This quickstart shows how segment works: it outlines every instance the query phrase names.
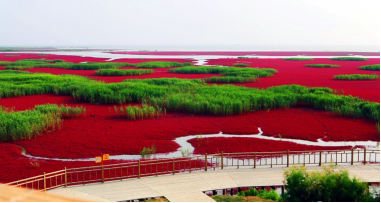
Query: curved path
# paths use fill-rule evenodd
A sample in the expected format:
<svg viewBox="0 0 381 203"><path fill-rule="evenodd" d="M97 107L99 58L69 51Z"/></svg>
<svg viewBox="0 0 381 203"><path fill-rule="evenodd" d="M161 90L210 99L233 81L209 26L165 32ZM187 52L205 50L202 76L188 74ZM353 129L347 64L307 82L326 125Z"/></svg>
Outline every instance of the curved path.
<svg viewBox="0 0 381 203"><path fill-rule="evenodd" d="M261 186L278 186L283 185L283 177L284 167L264 168L260 168L254 169L241 167L240 169L230 168L213 171L204 171L192 173L185 173L173 175L167 175L156 177L147 177L139 179L133 179L80 186L75 186L50 190L49 193L59 194L74 198L88 199L94 201L122 201L163 196L170 201L179 202L208 202L215 201L202 192L205 191L240 187ZM350 176L356 176L368 182L380 182L380 165L339 165L336 170L343 169L348 169ZM307 170L316 170L323 168L317 167L310 166Z"/></svg>

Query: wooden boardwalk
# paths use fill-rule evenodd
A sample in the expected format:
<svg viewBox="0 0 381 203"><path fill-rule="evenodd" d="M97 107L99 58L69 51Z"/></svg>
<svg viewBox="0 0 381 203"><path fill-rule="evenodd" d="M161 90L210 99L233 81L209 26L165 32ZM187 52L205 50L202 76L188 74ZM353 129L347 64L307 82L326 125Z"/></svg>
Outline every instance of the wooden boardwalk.
<svg viewBox="0 0 381 203"><path fill-rule="evenodd" d="M246 167L242 167L239 169L228 168L221 170L213 170L188 173L184 173L172 175L165 175L157 177L146 177L139 179L133 179L85 185L86 186L73 186L65 188L60 188L48 191L48 193L58 194L74 198L86 199L92 201L121 201L162 196L166 197L169 201L180 202L208 202L215 201L203 193L203 191L238 187L253 186L264 186L283 185L283 172L286 167L262 168L255 169ZM380 182L380 165L338 165L336 170L343 169L348 169L350 175L358 177L368 182ZM317 170L322 169L322 167L306 167L310 170Z"/></svg>

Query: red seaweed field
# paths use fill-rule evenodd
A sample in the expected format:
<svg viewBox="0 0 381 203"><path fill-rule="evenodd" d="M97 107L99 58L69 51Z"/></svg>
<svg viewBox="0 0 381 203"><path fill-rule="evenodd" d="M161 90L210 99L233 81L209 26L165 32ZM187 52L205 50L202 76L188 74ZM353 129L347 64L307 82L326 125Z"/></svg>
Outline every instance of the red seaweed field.
<svg viewBox="0 0 381 203"><path fill-rule="evenodd" d="M175 151L180 147L174 140L179 137L191 135L219 134L248 135L259 133L258 127L262 130L264 136L298 139L315 142L319 139L326 141L380 141L380 136L376 126L376 122L368 119L337 115L331 112L298 106L290 108L282 108L249 112L241 115L225 116L204 116L187 113L167 112L157 117L140 120L129 120L115 112L114 107L120 108L121 105L93 104L75 101L73 96L63 96L51 94L4 98L0 98L0 106L14 108L16 112L32 109L35 105L48 104L54 104L72 106L83 106L86 110L86 115L81 117L64 119L60 128L53 131L45 132L29 140L10 141L0 143L0 182L4 183L41 174L47 172L69 168L96 165L91 161L73 161L51 160L25 157L22 153L23 149L31 156L48 158L71 159L91 158L106 153L112 155L138 155L144 147L155 145L158 153L167 153ZM342 81L333 79L333 75L344 74L380 74L379 71L371 71L359 70L359 66L379 64L381 59L369 59L365 61L332 61L328 59L317 58L310 61L287 61L283 59L240 59L222 58L208 60L206 65L218 65L231 66L235 63L245 63L251 67L272 68L279 71L272 76L259 78L258 82L233 84L253 88L265 88L282 85L295 84L311 87L328 87L344 94L379 103L380 99L380 80ZM193 139L189 141L195 149L194 153L198 154L223 152L282 151L289 150L294 151L336 149L349 149L353 146L333 147L325 147L306 145L285 141L278 141L255 138L229 138L218 137L214 138ZM108 83L116 83L128 79L163 78L178 78L197 79L218 76L220 74L184 74L167 72L170 68L156 68L154 73L140 76L96 76L94 70L72 70L56 68L37 68L25 69L33 73L37 72L50 73L56 75L69 74L83 76ZM321 56L359 54L372 57L376 53L359 53L285 52L210 52L124 52L121 54L170 55L233 55L252 54L274 56L283 56L301 54L313 56ZM16 61L22 59L62 59L73 63L88 62L106 62L109 58L82 57L79 56L11 53L16 57L5 57L0 52L0 61ZM117 59L112 62L121 62L136 63L152 61L196 62L190 58L179 59L169 59ZM341 67L329 68L317 68L305 67L306 64L337 64ZM121 163L129 160L113 160L108 163ZM142 106L135 102L134 104L124 104L121 106ZM135 69L135 67L122 67L119 69Z"/></svg>

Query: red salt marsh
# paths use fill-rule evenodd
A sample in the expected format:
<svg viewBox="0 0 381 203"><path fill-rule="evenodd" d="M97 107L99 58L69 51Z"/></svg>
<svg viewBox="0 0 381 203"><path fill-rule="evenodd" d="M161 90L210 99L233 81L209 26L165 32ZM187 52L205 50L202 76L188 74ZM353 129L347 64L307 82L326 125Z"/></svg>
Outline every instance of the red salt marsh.
<svg viewBox="0 0 381 203"><path fill-rule="evenodd" d="M345 74L375 74L380 75L380 71L375 71L359 70L358 67L366 65L380 64L380 59L369 59L366 61L334 61L327 59L316 59L309 61L289 61L282 59L212 59L208 61L208 65L220 65L233 66L234 63L246 63L252 67L271 68L278 70L279 72L270 77L260 78L260 82L253 83L235 84L249 87L262 88L266 88L274 86L296 84L311 87L328 87L338 91L343 90L346 95L358 96L358 97L375 102L380 102L380 80L371 80L351 81L335 80L333 79L334 75ZM336 64L342 67L328 68L319 68L305 67L304 64Z"/></svg>
<svg viewBox="0 0 381 203"><path fill-rule="evenodd" d="M115 113L113 105L99 105L75 102L71 96L56 96L51 94L0 99L0 105L8 107L15 106L17 111L30 109L39 104L66 104L70 106L84 106L87 110L86 117L65 119L61 130L45 133L33 139L0 144L0 177L0 182L7 182L56 170L60 170L64 167L76 167L96 165L92 162L68 162L45 160L38 160L40 168L33 167L30 162L37 161L21 155L21 148L13 144L23 146L30 155L54 158L90 158L106 152L111 155L132 154L139 154L142 148L155 145L158 153L174 152L180 146L172 141L176 138L189 135L216 134L221 131L225 134L257 134L259 126L266 136L299 139L313 141L320 139L327 141L379 141L380 137L374 121L334 115L329 112L297 107L293 108L254 112L241 115L223 117L211 116L201 116L172 112L158 118L133 121L118 117ZM236 63L248 63L251 67L270 68L278 69L278 73L271 77L261 78L259 82L238 84L249 87L265 88L273 86L288 84L298 84L313 87L327 87L376 102L380 102L380 81L339 81L333 80L333 75L340 74L379 74L379 71L372 71L358 70L358 66L377 64L381 63L379 59L370 59L366 61L331 61L327 59L315 59L311 61L287 61L283 59L212 59L207 62L211 65L232 65ZM203 138L200 146L192 140L193 145L196 149L196 153L213 153L218 151L233 152L296 150L310 150L322 148L277 141L261 140L250 138ZM173 77L180 78L202 78L214 76L219 74L177 74L167 72L168 68L164 69L154 69L155 73L141 76L118 76L114 77L96 76L94 70L69 70L54 68L34 68L26 71L35 72L48 72L54 74L72 74L85 76L108 82L119 82L126 79L159 78ZM29 58L62 59L77 63L85 61L92 62L103 62L108 59L85 57L50 55L41 57L37 56L42 54L24 54L20 57L3 57L0 53L0 60L12 61ZM120 59L114 61L135 63L147 61L169 61L169 59ZM314 68L304 67L305 64L337 64L342 66L337 68ZM172 61L185 62L193 61L188 59L172 59ZM16 52L10 55L21 55ZM336 147L328 149L343 149ZM134 67L122 67L128 69Z"/></svg>
<svg viewBox="0 0 381 203"><path fill-rule="evenodd" d="M328 112L302 108L277 109L268 111L260 111L241 115L224 117L210 116L200 116L184 114L168 113L159 118L133 121L118 117L115 113L112 105L97 105L85 103L75 103L70 96L56 96L49 94L10 98L4 98L0 100L0 105L8 107L16 106L16 110L32 109L34 105L46 103L65 104L72 106L80 105L87 109L87 116L81 118L65 119L61 130L45 133L40 136L30 140L13 142L25 147L30 155L57 158L85 158L92 157L100 153L108 153L112 155L127 154L139 154L142 148L155 144L159 153L175 151L179 146L173 140L178 137L190 135L211 134L216 134L221 131L226 134L256 134L260 126L265 135L278 137L280 133L282 137L314 141L321 139L328 141L365 141L370 140L379 141L379 136L374 122L364 119L355 119L334 115Z"/></svg>
<svg viewBox="0 0 381 203"><path fill-rule="evenodd" d="M351 149L351 146L335 147L308 146L285 141L278 141L268 140L256 138L205 138L197 139L196 138L188 141L195 147L194 153L200 154L204 154L206 153L211 154L224 152L224 153L247 152L271 152L288 151L286 150L293 151L318 150L338 150Z"/></svg>

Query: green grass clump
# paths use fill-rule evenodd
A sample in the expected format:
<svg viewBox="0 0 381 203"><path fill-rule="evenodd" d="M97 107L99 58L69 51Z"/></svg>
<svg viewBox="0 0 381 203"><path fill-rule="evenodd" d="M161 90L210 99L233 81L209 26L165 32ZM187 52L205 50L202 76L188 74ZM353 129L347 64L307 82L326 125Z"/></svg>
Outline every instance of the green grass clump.
<svg viewBox="0 0 381 203"><path fill-rule="evenodd" d="M328 64L307 64L304 66L309 67L315 67L319 68L324 67L340 67L340 65Z"/></svg>
<svg viewBox="0 0 381 203"><path fill-rule="evenodd" d="M128 76L139 75L150 74L154 73L154 70L150 69L99 69L101 70L96 70L95 73L96 75L109 76Z"/></svg>
<svg viewBox="0 0 381 203"><path fill-rule="evenodd" d="M380 75L374 74L369 75L357 74L352 74L348 75L336 75L335 74L334 79L339 80L372 80L379 79L380 77Z"/></svg>
<svg viewBox="0 0 381 203"><path fill-rule="evenodd" d="M226 76L231 76L252 77L267 77L272 76L275 72L276 74L277 70L268 68L241 68L233 67L207 66L185 66L187 67L183 67L174 69L170 69L169 72L181 73L188 74L202 74L213 73L220 74Z"/></svg>
<svg viewBox="0 0 381 203"><path fill-rule="evenodd" d="M368 65L359 67L360 70L369 70L376 71L380 71L380 64L377 64L373 65Z"/></svg>
<svg viewBox="0 0 381 203"><path fill-rule="evenodd" d="M249 65L248 64L240 63L235 63L232 65L239 67L248 67Z"/></svg>
<svg viewBox="0 0 381 203"><path fill-rule="evenodd" d="M0 98L50 93L61 95L71 95L77 101L99 104L115 104L138 103L146 104L163 110L175 112L183 112L202 115L215 115L224 116L240 114L253 111L292 107L297 105L330 111L342 115L352 116L356 118L366 118L379 122L380 110L380 104L363 100L357 97L347 96L334 94L332 89L328 88L310 88L298 85L284 85L262 89L252 88L230 85L208 85L202 80L197 80L170 78L131 80L126 80L120 83L106 83L89 79L84 77L71 75L55 75L43 73L16 74L7 72L0 71Z"/></svg>
<svg viewBox="0 0 381 203"><path fill-rule="evenodd" d="M148 155L155 154L156 154L156 150L157 152L155 145L150 146L152 147L144 147L141 152L141 155L143 158Z"/></svg>
<svg viewBox="0 0 381 203"><path fill-rule="evenodd" d="M300 61L313 60L313 58L285 58L285 60L296 61Z"/></svg>
<svg viewBox="0 0 381 203"><path fill-rule="evenodd" d="M364 61L368 60L367 58L353 57L335 57L337 58L332 58L329 60L342 61Z"/></svg>
<svg viewBox="0 0 381 203"><path fill-rule="evenodd" d="M54 104L46 104L44 105L37 105L34 109L30 110L16 112L12 109L8 109L0 106L0 141L9 141L29 139L42 133L48 130L54 130L58 126L59 128L63 117L76 117L86 113L86 110L81 107L75 107L75 108L64 106L58 106Z"/></svg>
<svg viewBox="0 0 381 203"><path fill-rule="evenodd" d="M218 77L214 76L205 79L205 82L212 83L239 83L252 82L256 82L257 80L257 78L255 77L248 77L234 76Z"/></svg>

